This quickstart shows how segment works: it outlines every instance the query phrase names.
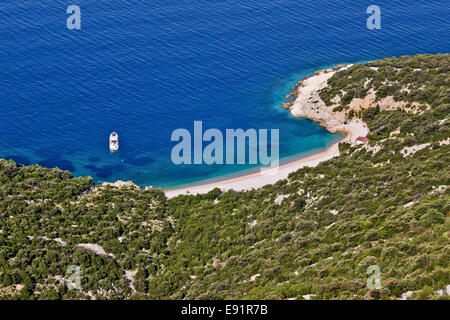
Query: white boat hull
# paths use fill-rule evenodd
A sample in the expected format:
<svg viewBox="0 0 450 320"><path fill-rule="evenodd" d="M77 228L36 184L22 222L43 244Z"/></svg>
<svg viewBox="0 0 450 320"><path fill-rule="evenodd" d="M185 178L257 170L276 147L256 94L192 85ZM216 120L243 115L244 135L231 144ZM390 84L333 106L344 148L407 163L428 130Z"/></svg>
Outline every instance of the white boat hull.
<svg viewBox="0 0 450 320"><path fill-rule="evenodd" d="M109 141L109 147L111 152L114 152L119 150L119 137L117 133L114 132L110 134Z"/></svg>

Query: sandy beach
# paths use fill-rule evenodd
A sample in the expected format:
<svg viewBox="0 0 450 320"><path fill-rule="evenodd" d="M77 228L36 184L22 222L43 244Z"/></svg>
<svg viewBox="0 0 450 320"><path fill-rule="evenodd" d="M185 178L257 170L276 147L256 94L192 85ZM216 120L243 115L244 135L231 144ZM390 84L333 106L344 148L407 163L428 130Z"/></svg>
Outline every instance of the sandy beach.
<svg viewBox="0 0 450 320"><path fill-rule="evenodd" d="M248 190L261 187L268 184L273 184L280 180L287 178L289 174L303 167L308 166L314 167L321 162L332 158L339 155L338 144L334 144L324 151L304 158L280 165L279 169L263 173L258 172L224 180L196 186L165 190L165 195L170 198L183 194L197 194L206 193L217 187L224 191L232 189L238 191Z"/></svg>
<svg viewBox="0 0 450 320"><path fill-rule="evenodd" d="M361 136L365 137L369 131L366 124L360 119L347 120L343 112L333 112L334 105L327 107L318 95L318 91L326 86L328 79L332 77L336 70L331 68L330 69L320 70L314 73L314 75L299 82L298 86L293 94L295 96L295 100L286 106L293 116L307 118L317 122L332 133L343 132L347 135L340 142L344 141L354 144L357 137ZM220 188L223 192L228 190L243 191L262 187L268 184L273 184L280 180L287 178L290 173L306 166L313 167L324 161L328 160L339 155L338 142L323 151L297 160L280 165L278 169L274 169L266 172L257 172L236 177L198 185L180 188L164 190L166 196L169 198L184 194L197 194L206 193L216 188ZM337 69L347 68L352 65L342 66Z"/></svg>

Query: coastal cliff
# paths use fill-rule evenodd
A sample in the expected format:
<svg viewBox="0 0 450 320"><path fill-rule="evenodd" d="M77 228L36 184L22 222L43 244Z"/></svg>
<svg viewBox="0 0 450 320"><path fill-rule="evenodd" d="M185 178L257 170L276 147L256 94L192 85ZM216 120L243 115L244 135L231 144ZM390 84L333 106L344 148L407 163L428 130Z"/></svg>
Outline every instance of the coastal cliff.
<svg viewBox="0 0 450 320"><path fill-rule="evenodd" d="M332 133L343 132L348 133L344 141L353 142L359 136L365 137L368 133L367 125L359 118L351 118L345 110L336 110L336 106L340 103L337 97L331 106L327 106L320 96L320 91L324 89L328 86L328 81L338 72L349 68L353 65L339 65L334 67L317 71L310 77L303 80L295 87L293 92L287 98L295 97L295 99L282 107L289 109L293 116L307 118L317 122ZM369 103L366 107L370 107Z"/></svg>

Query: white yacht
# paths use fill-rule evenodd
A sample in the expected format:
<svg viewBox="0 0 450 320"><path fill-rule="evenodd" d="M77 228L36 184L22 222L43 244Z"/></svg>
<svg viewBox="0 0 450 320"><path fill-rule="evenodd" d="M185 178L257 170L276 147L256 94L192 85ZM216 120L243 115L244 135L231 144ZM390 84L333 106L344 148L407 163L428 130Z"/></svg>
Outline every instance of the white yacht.
<svg viewBox="0 0 450 320"><path fill-rule="evenodd" d="M109 147L111 152L118 151L119 149L119 137L117 133L116 132L112 132L110 135L109 140Z"/></svg>

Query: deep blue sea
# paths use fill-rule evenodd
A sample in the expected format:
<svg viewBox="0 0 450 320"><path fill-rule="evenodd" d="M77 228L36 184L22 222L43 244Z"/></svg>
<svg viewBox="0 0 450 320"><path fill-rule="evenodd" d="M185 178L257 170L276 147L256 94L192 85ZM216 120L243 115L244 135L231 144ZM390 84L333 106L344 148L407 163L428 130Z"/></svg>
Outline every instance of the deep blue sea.
<svg viewBox="0 0 450 320"><path fill-rule="evenodd" d="M229 174L249 166L176 166L171 162L170 153L175 143L170 141L172 131L178 128L193 129L193 120L202 120L204 128L280 129L280 152L282 158L297 156L323 149L340 139L341 135L332 135L310 120L292 118L287 111L280 109L283 98L294 84L317 69L340 63L367 61L386 57L424 53L450 52L450 2L442 0L410 1L272 0L168 0L0 0L0 157L9 158L24 164L37 164L69 170L76 176L92 175L96 181L132 180L143 186L172 187ZM381 7L381 30L366 29L367 7L373 3ZM67 7L73 3L81 8L81 30L67 30ZM111 131L119 132L121 145L119 153L111 154L108 148L108 137Z"/></svg>

